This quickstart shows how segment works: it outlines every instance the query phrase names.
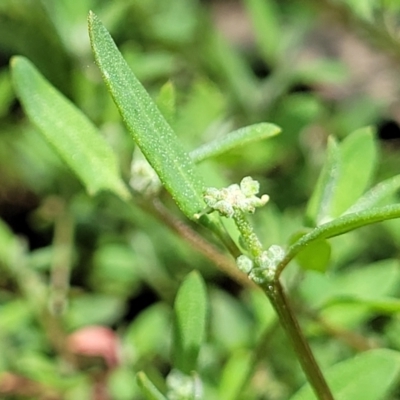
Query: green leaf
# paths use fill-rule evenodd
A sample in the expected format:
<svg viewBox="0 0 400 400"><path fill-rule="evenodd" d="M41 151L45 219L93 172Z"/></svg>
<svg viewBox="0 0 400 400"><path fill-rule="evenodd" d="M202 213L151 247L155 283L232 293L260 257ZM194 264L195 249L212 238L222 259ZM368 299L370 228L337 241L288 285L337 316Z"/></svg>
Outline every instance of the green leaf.
<svg viewBox="0 0 400 400"><path fill-rule="evenodd" d="M331 238L348 232L367 225L391 219L400 218L400 205L388 205L390 206L378 207L356 213L348 214L342 216L334 220L319 226L307 234L303 236L289 248L285 257L278 267L279 272L300 252L312 243L319 240Z"/></svg>
<svg viewBox="0 0 400 400"><path fill-rule="evenodd" d="M400 188L400 174L381 182L372 188L367 192L351 207L346 212L346 214L353 213L366 210L379 204L379 202L398 191Z"/></svg>
<svg viewBox="0 0 400 400"><path fill-rule="evenodd" d="M199 273L194 271L188 275L180 287L174 305L175 316L174 325L173 350L174 367L189 375L196 367L197 359L200 348L205 336L206 319L208 307L206 289L204 282Z"/></svg>
<svg viewBox="0 0 400 400"><path fill-rule="evenodd" d="M148 94L129 68L108 32L95 14L89 13L89 31L92 49L97 63L106 84L120 112L129 131L142 152L158 175L161 181L186 216L191 219L206 207L202 197L203 184L196 171L193 163L188 155L184 151L173 131Z"/></svg>
<svg viewBox="0 0 400 400"><path fill-rule="evenodd" d="M296 256L296 260L299 265L305 270L312 270L320 272L325 272L328 266L330 260L331 252L331 246L327 240L321 239L323 240L318 240L312 243L305 248ZM291 242L294 242L299 239L307 233L302 232L298 233L292 238Z"/></svg>
<svg viewBox="0 0 400 400"><path fill-rule="evenodd" d="M279 19L278 11L276 2L269 0L246 0L245 3L247 12L249 13L258 45L266 62L273 65L278 61L278 54L282 36L282 27L281 22Z"/></svg>
<svg viewBox="0 0 400 400"><path fill-rule="evenodd" d="M249 143L269 138L275 136L281 132L280 128L274 124L266 123L259 123L242 128L232 132L224 137L219 138L196 149L190 153L192 160L197 163L201 162L205 159L217 156L235 148L243 146Z"/></svg>
<svg viewBox="0 0 400 400"><path fill-rule="evenodd" d="M234 400L242 398L241 396L241 392L250 374L252 367L252 355L247 351L240 350L235 352L226 364L222 372L222 376L220 379L218 400Z"/></svg>
<svg viewBox="0 0 400 400"><path fill-rule="evenodd" d="M400 374L400 353L391 350L383 349L377 349L365 352L351 359L341 362L334 366L325 374L334 396L335 400L381 400L387 398L396 382ZM317 399L308 384L295 394L290 400L314 400Z"/></svg>
<svg viewBox="0 0 400 400"><path fill-rule="evenodd" d="M29 118L39 129L45 138L55 149L64 161L74 172L82 182L90 194L95 194L103 190L109 190L123 199L129 199L130 195L119 174L117 159L105 140L101 137L96 127L67 99L52 86L35 68L32 63L23 57L14 57L11 62L13 83L18 96Z"/></svg>
<svg viewBox="0 0 400 400"><path fill-rule="evenodd" d="M137 375L137 382L140 388L145 396L147 400L168 400L157 388L154 384L147 376L143 371L140 371Z"/></svg>
<svg viewBox="0 0 400 400"><path fill-rule="evenodd" d="M332 201L331 212L331 217L337 217L347 210L364 192L370 183L374 172L377 160L377 150L373 130L368 127L357 130L347 137L340 145L341 160L339 177Z"/></svg>
<svg viewBox="0 0 400 400"><path fill-rule="evenodd" d="M370 182L376 165L377 153L376 146L371 128L363 128L354 132L345 139L338 147L334 139L329 139L326 160L315 189L309 202L306 215L308 221L317 225L325 221L341 215L363 194Z"/></svg>
<svg viewBox="0 0 400 400"><path fill-rule="evenodd" d="M306 218L311 222L318 225L320 223L330 214L330 207L332 198L336 188L339 174L340 156L339 148L336 141L333 137L330 137L328 141L327 152L325 162L313 193L309 201L306 213Z"/></svg>
<svg viewBox="0 0 400 400"><path fill-rule="evenodd" d="M174 121L176 112L176 91L174 86L172 82L168 80L161 88L157 98L157 106L167 122L171 124Z"/></svg>
<svg viewBox="0 0 400 400"><path fill-rule="evenodd" d="M363 298L348 296L334 299L325 306L329 311L329 307L334 306L338 304L355 304L362 305L367 310L375 313L384 314L396 314L400 312L400 300L396 298L383 298L376 300L372 300Z"/></svg>
<svg viewBox="0 0 400 400"><path fill-rule="evenodd" d="M141 359L154 357L157 355L158 358L165 353L167 353L166 349L168 345L170 337L165 332L170 332L171 328L170 322L171 318L171 314L170 310L165 303L157 303L146 308L138 315L134 319L129 326L125 335L126 349L134 354L136 359Z"/></svg>
<svg viewBox="0 0 400 400"><path fill-rule="evenodd" d="M206 39L206 46L204 50L204 57L210 68L224 80L229 85L231 90L244 110L251 114L260 99L260 95L257 81L248 64L235 50L220 33L215 31L210 27L208 27L208 36Z"/></svg>

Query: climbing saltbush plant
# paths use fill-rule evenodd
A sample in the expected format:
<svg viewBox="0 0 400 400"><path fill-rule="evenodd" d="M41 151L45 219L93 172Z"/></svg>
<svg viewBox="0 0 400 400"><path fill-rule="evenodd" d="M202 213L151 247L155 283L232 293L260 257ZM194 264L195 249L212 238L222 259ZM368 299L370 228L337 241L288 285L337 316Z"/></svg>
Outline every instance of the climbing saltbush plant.
<svg viewBox="0 0 400 400"><path fill-rule="evenodd" d="M356 229L400 218L400 206L395 197L400 187L400 175L393 176L374 184L379 157L374 128L359 128L341 140L332 136L328 138L322 169L304 209L300 225L279 216L272 192L241 164L241 180L223 185L226 180L216 160L235 151L246 152L247 146L274 140L286 132L275 124L264 121L239 128L191 149L174 132L177 103L174 85L168 81L156 96L151 96L138 80L100 19L92 11L88 18L90 42L94 59L105 85L117 108L132 142L133 154L130 171L121 171L120 162L112 146L84 113L48 81L28 58L16 55L11 61L11 75L14 89L26 115L60 159L73 172L92 199L111 198L121 219L137 221L138 226L157 224L177 235L184 243L230 279L246 289L258 321L248 321L248 315L230 298L224 297L187 259L189 273L173 286L154 260L140 250L153 246L139 232L132 240L132 248L141 255L136 264L145 280L171 308L151 308L127 329L125 340L136 343L137 361L131 369L122 367L109 384L119 388L128 385L137 389L126 389L127 396L114 398L137 398L173 400L261 398L257 393L272 393L273 380L264 369L263 379L257 380L257 367L266 358L286 360L288 348L272 341L274 332L281 342L289 343L304 373L304 387L298 388L298 380L282 397L267 396L262 398L319 399L387 399L392 394L400 375L400 349L382 345L369 348L361 336L351 335L351 322L367 320L369 311L374 310L386 316L394 316L400 312L400 302L395 296L395 287L400 281L399 265L396 260L384 260L330 277L330 268L338 242L346 262L346 246L351 246ZM0 260L19 283L27 279L21 289L27 298L37 304L32 306L34 313L60 327L55 316L64 313L50 293L28 268L23 247L3 223L0 235L8 250L0 253ZM310 337L320 334L321 329L363 351L346 355L332 363L319 359L324 350L317 348L316 356L309 343ZM253 341L241 346L232 345L222 367L217 365L219 346L229 348L229 337L234 342L251 323L259 330ZM98 267L105 263L115 264L127 248L109 247L109 259L100 253ZM253 19L264 12L261 2L247 1ZM263 51L272 63L278 56L275 49L264 44ZM244 113L251 116L255 108L238 95ZM148 364L146 357L159 351L164 362ZM304 332L300 320L306 315L314 324ZM68 304L68 288L55 287L61 291L61 298ZM225 334L228 342L212 346L211 330L217 343ZM162 252L164 232L154 245ZM120 279L136 281L125 269ZM63 357L65 343L53 345ZM54 375L53 386L61 388L60 379ZM302 299L300 307L292 299ZM212 46L224 46L218 40ZM84 321L75 322L76 326L84 325ZM225 322L229 328L221 332ZM76 381L66 383L72 388ZM133 370L137 381L131 379Z"/></svg>

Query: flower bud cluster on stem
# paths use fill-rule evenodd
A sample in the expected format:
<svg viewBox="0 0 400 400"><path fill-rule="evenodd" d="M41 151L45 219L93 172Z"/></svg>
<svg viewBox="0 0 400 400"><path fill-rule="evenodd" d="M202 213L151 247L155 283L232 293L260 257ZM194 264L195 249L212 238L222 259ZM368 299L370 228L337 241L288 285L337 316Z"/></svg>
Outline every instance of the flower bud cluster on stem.
<svg viewBox="0 0 400 400"><path fill-rule="evenodd" d="M264 251L260 241L245 215L254 213L256 208L260 207L266 204L269 199L269 195L264 195L257 197L259 190L259 183L250 177L244 177L239 185L235 184L223 189L209 188L205 191L204 199L210 211L218 211L221 216L227 217L233 219L240 233L249 255L242 255L237 258L237 262L239 269L246 273L252 281L258 284L268 283L274 279L277 266L284 256L284 252L282 248L276 245L271 246L268 250Z"/></svg>
<svg viewBox="0 0 400 400"><path fill-rule="evenodd" d="M248 275L249 279L260 286L268 297L276 311L282 325L293 345L303 369L319 400L333 400L333 397L305 338L279 280L279 266L285 258L285 252L280 246L274 245L265 250L246 217L247 213L254 213L255 209L266 204L269 199L267 195L257 197L259 190L259 183L250 177L245 177L239 185L235 184L223 189L209 188L205 191L204 199L208 207L207 212L218 211L219 215L233 219L240 233L248 254L241 254L236 261L240 270Z"/></svg>

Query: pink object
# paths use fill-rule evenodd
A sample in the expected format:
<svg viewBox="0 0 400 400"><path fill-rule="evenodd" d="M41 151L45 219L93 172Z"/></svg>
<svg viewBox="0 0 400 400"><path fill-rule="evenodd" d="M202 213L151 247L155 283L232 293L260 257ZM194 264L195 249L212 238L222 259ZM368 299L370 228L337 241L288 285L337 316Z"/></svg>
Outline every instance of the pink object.
<svg viewBox="0 0 400 400"><path fill-rule="evenodd" d="M120 344L119 339L115 332L109 328L102 326L87 326L76 331L69 335L67 339L67 348L72 354L90 357L102 357L105 361L106 365L110 369L114 368L119 365L120 359Z"/></svg>

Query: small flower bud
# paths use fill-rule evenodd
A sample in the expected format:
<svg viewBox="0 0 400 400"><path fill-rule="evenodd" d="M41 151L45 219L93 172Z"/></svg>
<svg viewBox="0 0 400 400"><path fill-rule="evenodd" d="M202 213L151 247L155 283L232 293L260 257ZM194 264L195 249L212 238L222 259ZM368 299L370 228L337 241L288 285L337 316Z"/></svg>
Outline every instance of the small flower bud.
<svg viewBox="0 0 400 400"><path fill-rule="evenodd" d="M248 257L245 255L240 255L236 260L237 265L238 267L243 273L248 274L250 273L253 268L254 265L252 260Z"/></svg>
<svg viewBox="0 0 400 400"><path fill-rule="evenodd" d="M259 183L250 177L246 177L241 181L240 185L234 184L222 189L210 188L206 189L204 196L204 199L208 207L219 212L222 216L229 217L233 217L234 213L237 211L249 213L254 213L256 208L265 205L269 199L269 195L264 195L260 198L255 196L259 190Z"/></svg>
<svg viewBox="0 0 400 400"><path fill-rule="evenodd" d="M145 196L150 197L158 194L162 186L158 176L154 170L139 150L135 149L132 160L131 167L131 178L129 183L133 190Z"/></svg>

